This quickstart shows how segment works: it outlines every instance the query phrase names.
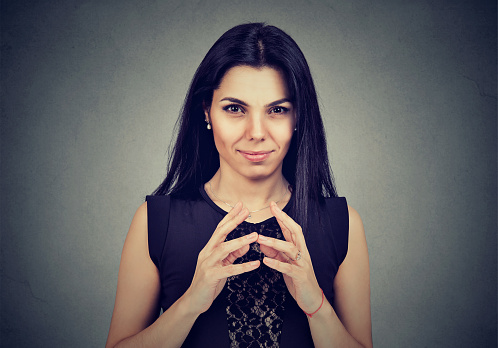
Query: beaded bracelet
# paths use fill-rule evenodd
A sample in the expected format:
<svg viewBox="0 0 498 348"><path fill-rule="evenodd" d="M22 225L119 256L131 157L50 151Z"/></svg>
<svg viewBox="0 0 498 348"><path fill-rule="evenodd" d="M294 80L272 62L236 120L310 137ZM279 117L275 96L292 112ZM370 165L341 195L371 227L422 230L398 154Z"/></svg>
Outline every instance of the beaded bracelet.
<svg viewBox="0 0 498 348"><path fill-rule="evenodd" d="M320 305L317 310L312 313L308 313L304 312L309 318L313 318L311 317L318 312L321 308L323 304L324 300L324 294L322 289L321 288L322 294L322 300Z"/></svg>

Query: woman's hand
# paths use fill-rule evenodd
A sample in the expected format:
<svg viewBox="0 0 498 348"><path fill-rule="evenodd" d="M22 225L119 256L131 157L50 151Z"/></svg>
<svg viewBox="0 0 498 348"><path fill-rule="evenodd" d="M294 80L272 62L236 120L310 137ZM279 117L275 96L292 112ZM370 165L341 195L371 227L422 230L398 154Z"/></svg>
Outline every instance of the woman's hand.
<svg viewBox="0 0 498 348"><path fill-rule="evenodd" d="M282 230L285 241L260 235L257 240L260 245L260 250L267 256L262 260L267 266L283 273L285 283L289 291L300 307L306 313L312 313L318 309L322 301L322 292L317 281L301 227L272 201L270 208Z"/></svg>
<svg viewBox="0 0 498 348"><path fill-rule="evenodd" d="M191 285L184 295L188 298L188 302L191 310L200 314L208 310L215 298L219 295L225 284L227 277L247 272L258 268L260 264L260 260L239 264L232 264L236 259L247 253L249 249L249 245L257 240L258 234L254 233L235 239L225 242L227 235L248 217L249 211L239 202L234 207L220 222L209 241L199 254L195 272Z"/></svg>

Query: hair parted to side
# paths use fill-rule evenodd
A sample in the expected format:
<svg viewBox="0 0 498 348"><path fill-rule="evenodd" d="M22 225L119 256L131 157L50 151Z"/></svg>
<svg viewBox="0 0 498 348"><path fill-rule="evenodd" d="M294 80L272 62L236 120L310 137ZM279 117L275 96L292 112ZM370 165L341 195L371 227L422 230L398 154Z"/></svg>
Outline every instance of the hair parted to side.
<svg viewBox="0 0 498 348"><path fill-rule="evenodd" d="M323 197L337 197L328 158L324 127L319 109L315 88L307 62L299 47L291 37L276 27L259 23L249 23L236 26L224 33L209 50L195 73L185 100L184 105L177 123L178 135L169 157L167 175L159 187L154 191L153 195L164 195L169 194L175 197L187 199L196 199L200 196L199 187L210 179L219 168L219 155L216 149L212 132L206 129L204 106L210 107L212 101L213 91L218 88L223 77L229 69L236 66L269 67L282 71L296 114L296 129L283 164L283 174L293 188L294 197L291 211L296 221L305 228L312 212L318 210L313 208L322 201Z"/></svg>

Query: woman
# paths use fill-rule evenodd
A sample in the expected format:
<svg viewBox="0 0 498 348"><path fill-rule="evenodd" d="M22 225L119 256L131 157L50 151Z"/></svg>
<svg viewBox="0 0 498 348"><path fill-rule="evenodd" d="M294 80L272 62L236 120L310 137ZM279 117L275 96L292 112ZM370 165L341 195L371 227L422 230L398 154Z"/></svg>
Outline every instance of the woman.
<svg viewBox="0 0 498 348"><path fill-rule="evenodd" d="M355 210L347 206L345 199L337 197L328 163L324 131L312 78L304 56L294 41L280 29L259 23L239 25L225 33L212 47L198 68L188 92L180 119L178 134L165 180L136 212L124 245L118 279L117 295L107 343L107 347L314 347L372 347L368 253L361 219ZM164 312L158 318L160 307Z"/></svg>

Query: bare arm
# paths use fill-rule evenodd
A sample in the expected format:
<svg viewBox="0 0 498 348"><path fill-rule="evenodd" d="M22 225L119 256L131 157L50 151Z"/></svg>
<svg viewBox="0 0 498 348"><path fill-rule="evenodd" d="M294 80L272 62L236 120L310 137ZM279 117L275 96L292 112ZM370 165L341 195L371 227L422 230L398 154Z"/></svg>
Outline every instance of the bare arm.
<svg viewBox="0 0 498 348"><path fill-rule="evenodd" d="M247 218L248 210L239 204L221 221L207 244L199 254L194 278L191 285L184 295L179 299L156 320L159 309L158 303L160 288L159 272L149 256L147 221L147 206L145 202L138 209L131 224L123 249L119 272L116 299L106 347L180 347L198 316L209 308L212 302L221 291L228 276L239 274L255 269L259 266L259 261L234 265L233 262L249 250L249 244L257 239L257 233L251 235L225 242L226 235Z"/></svg>
<svg viewBox="0 0 498 348"><path fill-rule="evenodd" d="M336 312L327 300L313 318L309 318L310 327L316 347L331 347L330 342L337 342L336 347L372 347L371 319L370 306L370 289L368 253L364 229L360 216L353 208L349 207L349 217L350 221L348 251L345 259L339 269L334 281L335 303Z"/></svg>
<svg viewBox="0 0 498 348"><path fill-rule="evenodd" d="M181 298L155 322L159 309L158 303L160 286L159 273L149 256L147 226L147 204L143 203L138 209L133 219L123 248L118 278L118 283L115 304L108 337L106 347L147 346L160 346L167 338L172 347L180 346L196 319L195 313L190 313ZM171 321L171 316L179 319Z"/></svg>

